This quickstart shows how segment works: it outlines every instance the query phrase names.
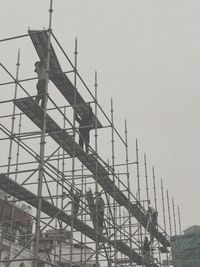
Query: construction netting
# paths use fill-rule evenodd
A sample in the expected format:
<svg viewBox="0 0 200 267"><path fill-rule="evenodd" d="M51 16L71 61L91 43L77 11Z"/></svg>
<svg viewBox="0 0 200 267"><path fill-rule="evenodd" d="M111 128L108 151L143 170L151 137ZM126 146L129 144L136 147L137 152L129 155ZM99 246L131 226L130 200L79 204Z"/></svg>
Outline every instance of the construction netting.
<svg viewBox="0 0 200 267"><path fill-rule="evenodd" d="M176 267L200 267L200 234L192 234L190 235L186 235L174 236L172 239L172 258L173 266Z"/></svg>

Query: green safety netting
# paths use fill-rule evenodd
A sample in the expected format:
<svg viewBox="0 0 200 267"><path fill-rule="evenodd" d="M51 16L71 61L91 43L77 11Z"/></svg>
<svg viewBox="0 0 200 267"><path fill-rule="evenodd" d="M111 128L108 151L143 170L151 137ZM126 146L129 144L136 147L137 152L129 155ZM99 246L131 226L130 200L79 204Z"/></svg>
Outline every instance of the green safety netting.
<svg viewBox="0 0 200 267"><path fill-rule="evenodd" d="M186 235L174 236L172 239L172 258L173 266L176 267L200 267L200 234L192 234L190 235Z"/></svg>

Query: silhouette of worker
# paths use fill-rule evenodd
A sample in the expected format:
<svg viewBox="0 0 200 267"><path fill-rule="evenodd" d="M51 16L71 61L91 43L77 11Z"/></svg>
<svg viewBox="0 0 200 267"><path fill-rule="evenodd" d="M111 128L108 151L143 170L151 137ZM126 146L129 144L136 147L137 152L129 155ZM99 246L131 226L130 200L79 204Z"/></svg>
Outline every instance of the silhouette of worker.
<svg viewBox="0 0 200 267"><path fill-rule="evenodd" d="M75 195L74 193L74 204L73 209L74 207L73 214L76 218L78 216L79 206L80 208L80 203L81 193L79 191L76 191Z"/></svg>
<svg viewBox="0 0 200 267"><path fill-rule="evenodd" d="M72 205L73 213L72 211L73 216L77 217L78 215L79 208L80 206L81 192L79 191L74 191L73 193L73 189L72 186L70 190L68 195L67 193L66 196L70 196L71 200L72 201L68 202L68 204L72 204Z"/></svg>
<svg viewBox="0 0 200 267"><path fill-rule="evenodd" d="M37 90L37 95L35 100L39 105L40 99L41 101L41 107L44 108L45 102L46 85L47 79L46 61L46 54L44 49L41 49L41 57L40 61L35 62L35 70L33 70L37 73L38 81L36 86Z"/></svg>
<svg viewBox="0 0 200 267"><path fill-rule="evenodd" d="M96 201L97 217L98 221L97 222L98 229L101 233L103 230L104 214L105 204L100 192L97 192L96 195Z"/></svg>
<svg viewBox="0 0 200 267"><path fill-rule="evenodd" d="M158 217L158 213L156 209L151 206L149 206L148 211L151 221L152 222L154 226L156 226Z"/></svg>
<svg viewBox="0 0 200 267"><path fill-rule="evenodd" d="M142 254L144 255L148 253L149 253L150 249L151 240L150 242L148 239L148 237L145 237L142 247Z"/></svg>
<svg viewBox="0 0 200 267"><path fill-rule="evenodd" d="M150 225L154 227L156 227L157 224L158 214L157 210L151 206L149 206L148 210L149 218L151 222L151 223ZM151 241L153 244L154 236L152 233L152 227L150 227L150 235Z"/></svg>
<svg viewBox="0 0 200 267"><path fill-rule="evenodd" d="M79 144L82 149L84 148L84 143L85 145L86 154L87 153L89 153L89 149L90 135L91 126L93 115L92 109L90 105L88 103L87 106L87 111L84 113L82 118L78 117L78 115L76 115L76 119L79 124L79 134L80 132L79 139Z"/></svg>

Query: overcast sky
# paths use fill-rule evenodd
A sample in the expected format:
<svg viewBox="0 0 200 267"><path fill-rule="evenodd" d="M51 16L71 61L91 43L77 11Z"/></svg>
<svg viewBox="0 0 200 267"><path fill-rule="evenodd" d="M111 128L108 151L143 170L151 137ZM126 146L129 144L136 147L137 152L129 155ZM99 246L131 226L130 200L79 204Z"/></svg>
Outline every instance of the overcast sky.
<svg viewBox="0 0 200 267"><path fill-rule="evenodd" d="M199 73L200 61L200 2L195 0L63 0L54 1L53 8L53 31L68 54L73 60L74 42L76 36L78 40L78 69L88 85L92 88L94 83L94 71L98 70L99 100L101 105L108 113L110 108L110 98L113 97L115 113L115 122L122 135L124 131L124 119L128 120L129 146L131 151L131 160L135 160L134 151L136 138L138 139L141 156L141 170L143 155L146 151L149 167L154 166L159 189L160 191L160 178L163 179L165 190L167 189L174 198L176 205L180 204L183 229L194 224L200 224L200 218L198 213L200 206L199 192L200 184L200 166L199 161L200 139L200 110L199 99L200 77ZM49 0L0 0L1 6L0 27L1 39L27 33L28 26L32 29L39 29L48 28L48 18ZM33 64L37 57L29 39L21 39L0 44L1 61L14 74L18 47L21 48L21 77L33 77ZM2 99L6 97L5 89L0 87ZM30 93L35 94L34 87Z"/></svg>

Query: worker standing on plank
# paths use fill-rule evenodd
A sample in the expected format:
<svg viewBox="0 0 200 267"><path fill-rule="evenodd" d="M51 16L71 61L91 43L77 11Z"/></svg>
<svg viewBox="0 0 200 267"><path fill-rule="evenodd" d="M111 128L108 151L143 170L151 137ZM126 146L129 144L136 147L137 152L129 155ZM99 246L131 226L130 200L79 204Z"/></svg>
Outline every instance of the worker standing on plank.
<svg viewBox="0 0 200 267"><path fill-rule="evenodd" d="M142 248L142 254L144 255L150 252L150 247L151 241L148 240L148 237L145 237Z"/></svg>
<svg viewBox="0 0 200 267"><path fill-rule="evenodd" d="M154 227L156 227L157 224L158 214L157 210L151 206L150 205L148 209L149 219L151 223L150 225ZM151 241L153 244L154 236L152 233L152 227L150 229L150 233Z"/></svg>
<svg viewBox="0 0 200 267"><path fill-rule="evenodd" d="M150 206L149 205L148 211L151 221L152 222L155 227L157 223L158 213L156 209Z"/></svg>
<svg viewBox="0 0 200 267"><path fill-rule="evenodd" d="M78 215L79 208L80 206L80 201L81 195L79 191L76 191L74 195L74 204L73 208L74 208L73 214L76 218Z"/></svg>
<svg viewBox="0 0 200 267"><path fill-rule="evenodd" d="M78 115L76 115L76 119L79 124L79 134L80 132L79 139L79 144L82 149L83 149L85 143L85 147L86 153L89 153L89 148L90 136L89 132L90 133L93 116L93 114L91 106L88 103L87 105L87 109L86 113L84 113L82 118L78 117Z"/></svg>
<svg viewBox="0 0 200 267"><path fill-rule="evenodd" d="M35 62L35 70L33 70L37 73L38 81L36 86L37 90L37 95L35 100L39 105L40 99L41 101L41 107L44 108L45 102L46 85L47 79L46 59L46 54L44 49L42 49L41 57L40 61Z"/></svg>
<svg viewBox="0 0 200 267"><path fill-rule="evenodd" d="M100 192L97 192L96 198L96 202L97 216L97 221L98 229L101 233L103 230L104 214L105 204Z"/></svg>

